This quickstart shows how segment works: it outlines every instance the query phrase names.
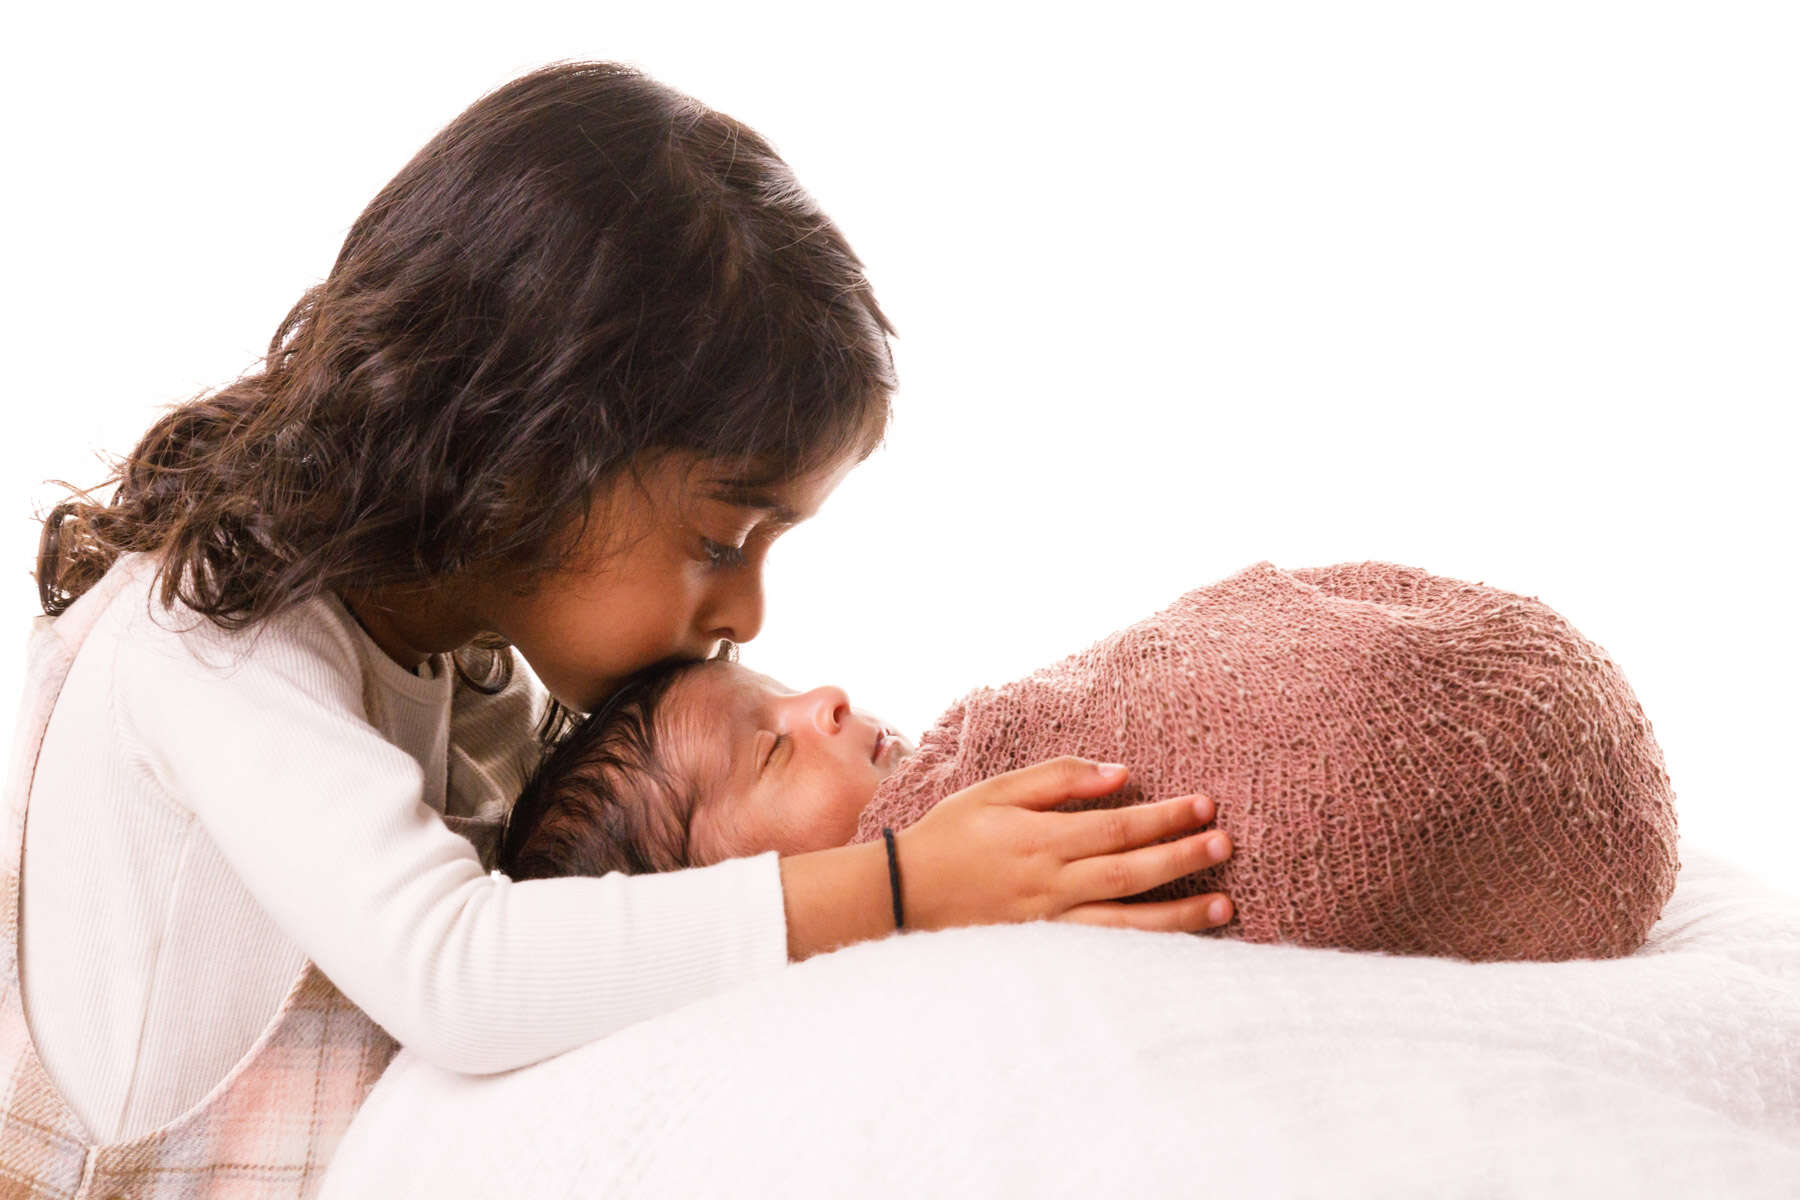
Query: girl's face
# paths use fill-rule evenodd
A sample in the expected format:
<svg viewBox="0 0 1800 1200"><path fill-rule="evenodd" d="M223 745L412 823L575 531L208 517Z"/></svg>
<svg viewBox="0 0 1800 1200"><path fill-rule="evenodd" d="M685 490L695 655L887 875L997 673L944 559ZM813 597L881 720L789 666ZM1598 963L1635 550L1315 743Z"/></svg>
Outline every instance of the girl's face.
<svg viewBox="0 0 1800 1200"><path fill-rule="evenodd" d="M566 566L545 577L526 595L497 584L481 588L480 625L502 635L517 648L552 695L575 711L592 712L631 673L662 660L710 658L723 639L742 644L754 638L763 624L763 566L770 546L782 533L814 515L855 463L851 459L790 482L749 493L690 453L668 453L642 470L642 486L629 477L620 481L599 507Z"/></svg>
<svg viewBox="0 0 1800 1200"><path fill-rule="evenodd" d="M660 751L692 786L698 799L688 822L688 863L697 866L772 850L793 854L845 845L855 836L860 815L882 783L915 748L879 717L853 707L843 690L828 685L800 693L739 664L720 661L689 671L671 688L658 717Z"/></svg>

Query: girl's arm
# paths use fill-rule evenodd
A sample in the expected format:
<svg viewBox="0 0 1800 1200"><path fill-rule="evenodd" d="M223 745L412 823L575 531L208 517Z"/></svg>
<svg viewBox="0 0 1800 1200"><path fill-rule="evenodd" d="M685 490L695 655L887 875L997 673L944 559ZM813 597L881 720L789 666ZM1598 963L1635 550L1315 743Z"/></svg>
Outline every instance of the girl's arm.
<svg viewBox="0 0 1800 1200"><path fill-rule="evenodd" d="M790 856L780 860L788 958L794 962L852 943L877 938L893 932L891 890L884 842L872 842Z"/></svg>
<svg viewBox="0 0 1800 1200"><path fill-rule="evenodd" d="M470 844L447 828L425 800L424 774L415 758L387 740L368 717L358 635L319 604L306 604L237 636L205 626L180 633L141 621L119 646L113 670L113 727L137 765L141 786L202 826L225 863L275 925L351 999L401 1042L437 1065L473 1074L525 1066L741 982L778 972L788 960L779 866L774 853L671 874L516 882L484 872ZM373 691L376 703L399 704L407 698ZM206 939L208 929L183 929L170 935Z"/></svg>

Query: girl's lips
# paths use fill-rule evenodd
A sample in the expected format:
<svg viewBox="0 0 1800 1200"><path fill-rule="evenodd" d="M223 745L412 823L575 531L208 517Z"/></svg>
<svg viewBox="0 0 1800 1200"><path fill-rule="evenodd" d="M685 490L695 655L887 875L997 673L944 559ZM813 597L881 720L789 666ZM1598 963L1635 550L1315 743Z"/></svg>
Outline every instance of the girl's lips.
<svg viewBox="0 0 1800 1200"><path fill-rule="evenodd" d="M871 763L879 762L878 761L888 741L888 734L886 729L878 730L871 756Z"/></svg>

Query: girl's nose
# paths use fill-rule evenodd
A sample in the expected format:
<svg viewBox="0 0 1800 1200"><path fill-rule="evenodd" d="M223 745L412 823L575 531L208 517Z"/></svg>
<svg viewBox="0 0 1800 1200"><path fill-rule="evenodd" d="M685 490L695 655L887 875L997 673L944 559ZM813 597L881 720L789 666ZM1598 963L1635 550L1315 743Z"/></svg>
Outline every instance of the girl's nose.
<svg viewBox="0 0 1800 1200"><path fill-rule="evenodd" d="M760 630L764 616L764 603L761 564L758 560L741 570L731 572L725 591L717 597L716 603L708 613L706 635L711 640L725 639L740 644L753 639Z"/></svg>

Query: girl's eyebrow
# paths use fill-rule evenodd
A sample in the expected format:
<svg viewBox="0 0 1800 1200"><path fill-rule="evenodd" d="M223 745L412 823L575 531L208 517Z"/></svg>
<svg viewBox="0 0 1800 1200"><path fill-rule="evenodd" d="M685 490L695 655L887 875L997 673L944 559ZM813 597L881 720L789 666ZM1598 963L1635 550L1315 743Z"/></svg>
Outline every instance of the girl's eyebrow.
<svg viewBox="0 0 1800 1200"><path fill-rule="evenodd" d="M709 493L711 498L732 505L769 513L775 525L794 525L800 523L801 517L796 511L780 502L772 493L739 483L726 481L713 484Z"/></svg>

